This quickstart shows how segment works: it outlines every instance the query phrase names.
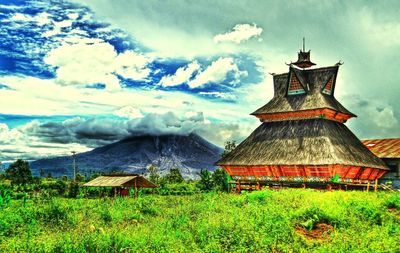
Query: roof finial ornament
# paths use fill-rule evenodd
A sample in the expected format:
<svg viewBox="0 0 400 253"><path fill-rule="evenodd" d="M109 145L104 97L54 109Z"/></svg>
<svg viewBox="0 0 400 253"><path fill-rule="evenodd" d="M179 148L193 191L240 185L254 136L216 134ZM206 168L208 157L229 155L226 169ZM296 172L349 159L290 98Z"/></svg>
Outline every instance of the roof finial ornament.
<svg viewBox="0 0 400 253"><path fill-rule="evenodd" d="M310 57L310 51L309 49L306 53L305 48L305 37L303 37L303 47L298 54L298 60L295 62L291 62L290 64L286 64L290 66L293 65L303 69L311 67L317 64L311 62Z"/></svg>
<svg viewBox="0 0 400 253"><path fill-rule="evenodd" d="M335 64L335 66L339 66L344 64L345 63L340 60L339 62Z"/></svg>

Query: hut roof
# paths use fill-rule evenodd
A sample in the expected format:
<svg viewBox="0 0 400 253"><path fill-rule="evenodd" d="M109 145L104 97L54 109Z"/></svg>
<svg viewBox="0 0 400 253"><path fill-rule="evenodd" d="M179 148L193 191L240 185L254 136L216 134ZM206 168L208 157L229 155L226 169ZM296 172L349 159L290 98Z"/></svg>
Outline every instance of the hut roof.
<svg viewBox="0 0 400 253"><path fill-rule="evenodd" d="M289 73L274 75L274 98L265 105L253 112L252 115L298 111L316 109L328 108L346 114L353 116L356 116L339 103L334 96L334 91L338 66L332 66L323 68L303 70L297 69L293 67L289 67ZM287 95L287 91L289 82L289 77L292 73L297 77L305 91L305 94ZM331 94L326 94L322 92L328 82L333 77L332 92Z"/></svg>
<svg viewBox="0 0 400 253"><path fill-rule="evenodd" d="M236 165L240 166L275 165L321 165L336 164L377 168L386 170L387 168L383 161L370 152L361 142L345 125L338 122L322 119L310 119L308 120L278 121L272 122L264 122L245 140L241 143L232 151L217 162L218 165Z"/></svg>
<svg viewBox="0 0 400 253"><path fill-rule="evenodd" d="M362 140L362 143L372 152L377 156L381 158L400 158L400 138L391 138L389 139L380 139Z"/></svg>
<svg viewBox="0 0 400 253"><path fill-rule="evenodd" d="M129 174L127 175L112 175L100 176L84 184L84 186L108 187L133 187L135 186L135 182L136 180L136 185L137 187L148 188L153 188L157 187L157 186L143 177L143 176L135 174Z"/></svg>

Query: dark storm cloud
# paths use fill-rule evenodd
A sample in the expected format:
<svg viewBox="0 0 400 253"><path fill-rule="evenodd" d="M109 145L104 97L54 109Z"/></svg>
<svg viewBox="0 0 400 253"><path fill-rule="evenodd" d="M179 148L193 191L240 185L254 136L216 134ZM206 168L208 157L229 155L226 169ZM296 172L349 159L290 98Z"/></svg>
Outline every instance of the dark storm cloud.
<svg viewBox="0 0 400 253"><path fill-rule="evenodd" d="M148 114L142 118L127 120L90 118L92 119L75 118L66 120L62 122L44 122L34 121L20 128L24 135L36 138L41 143L66 144L77 143L91 147L96 147L111 143L128 137L134 135L164 135L169 134L186 135L195 132L215 143L220 144L221 136L221 132L228 133L229 140L234 137L239 140L244 137L238 124L217 123L206 121L202 112L193 113L184 117L179 117L172 112L162 114ZM45 144L32 144L26 143L31 147L43 146Z"/></svg>

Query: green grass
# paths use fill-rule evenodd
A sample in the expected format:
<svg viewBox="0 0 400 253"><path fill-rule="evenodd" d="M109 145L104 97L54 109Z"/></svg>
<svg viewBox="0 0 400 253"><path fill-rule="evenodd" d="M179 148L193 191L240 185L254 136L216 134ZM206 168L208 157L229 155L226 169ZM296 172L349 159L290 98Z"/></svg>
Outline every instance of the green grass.
<svg viewBox="0 0 400 253"><path fill-rule="evenodd" d="M336 191L329 192L310 190L288 189L276 191L267 190L245 194L204 193L185 196L171 196L145 195L137 199L128 198L84 199L51 198L47 199L14 200L8 205L0 208L0 252L400 252L400 200L399 193L348 192ZM310 240L296 232L296 227L300 226L311 231L319 223L325 223L335 227L326 240Z"/></svg>

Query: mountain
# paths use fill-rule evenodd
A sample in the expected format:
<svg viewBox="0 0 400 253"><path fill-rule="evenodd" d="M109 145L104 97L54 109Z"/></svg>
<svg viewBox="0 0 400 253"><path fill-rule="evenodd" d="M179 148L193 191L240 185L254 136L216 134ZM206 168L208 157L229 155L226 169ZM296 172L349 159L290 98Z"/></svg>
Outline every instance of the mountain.
<svg viewBox="0 0 400 253"><path fill-rule="evenodd" d="M155 165L162 176L171 168L179 168L183 176L188 179L192 179L196 178L201 169L206 169L213 170L217 168L213 165L220 157L223 150L194 133L186 136L182 135L167 135L155 136L151 135L135 136L130 137L117 142L82 153L76 155L76 164L80 173L121 171L131 173L146 173L146 168L151 165ZM30 163L31 168L34 175L38 175L40 170L44 169L46 173L51 172L53 176L72 175L72 156L61 156L63 157L48 158L37 160Z"/></svg>

